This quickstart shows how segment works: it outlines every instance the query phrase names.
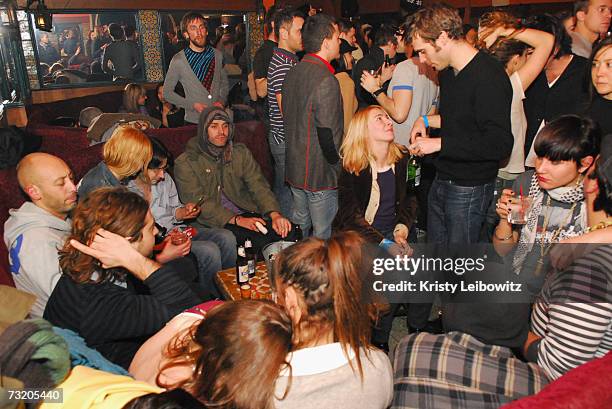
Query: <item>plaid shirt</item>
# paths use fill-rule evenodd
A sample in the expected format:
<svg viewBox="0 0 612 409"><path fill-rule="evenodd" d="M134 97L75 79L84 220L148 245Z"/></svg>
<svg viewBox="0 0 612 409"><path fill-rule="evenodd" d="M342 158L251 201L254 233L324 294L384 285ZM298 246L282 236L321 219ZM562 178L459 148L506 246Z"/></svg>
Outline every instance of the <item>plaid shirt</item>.
<svg viewBox="0 0 612 409"><path fill-rule="evenodd" d="M496 408L515 399L536 393L548 383L544 371L535 364L523 362L515 357L508 348L498 346L486 345L470 335L457 332L451 332L447 334L436 335L425 333L410 335L402 339L397 348L394 361L394 400L392 408L451 408L455 409Z"/></svg>

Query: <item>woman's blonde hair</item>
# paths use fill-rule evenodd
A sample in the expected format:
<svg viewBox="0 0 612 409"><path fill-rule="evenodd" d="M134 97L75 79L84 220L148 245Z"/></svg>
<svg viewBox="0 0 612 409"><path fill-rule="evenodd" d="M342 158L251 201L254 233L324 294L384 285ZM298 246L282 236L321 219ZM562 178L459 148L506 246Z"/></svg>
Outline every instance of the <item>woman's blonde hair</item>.
<svg viewBox="0 0 612 409"><path fill-rule="evenodd" d="M136 175L148 167L153 155L152 143L148 137L141 131L128 126L118 126L110 138L105 144L103 150L103 159L106 165L113 170L120 180Z"/></svg>
<svg viewBox="0 0 612 409"><path fill-rule="evenodd" d="M131 83L126 85L124 89L123 98L123 106L127 113L140 113L138 99L146 95L146 90L141 84Z"/></svg>
<svg viewBox="0 0 612 409"><path fill-rule="evenodd" d="M358 111L351 120L348 130L340 149L343 167L347 172L359 175L360 172L368 167L375 159L369 148L367 140L368 134L368 120L370 112L377 109L385 112L381 106L376 105L372 105ZM389 164L395 164L404 156L401 145L391 141L387 160Z"/></svg>

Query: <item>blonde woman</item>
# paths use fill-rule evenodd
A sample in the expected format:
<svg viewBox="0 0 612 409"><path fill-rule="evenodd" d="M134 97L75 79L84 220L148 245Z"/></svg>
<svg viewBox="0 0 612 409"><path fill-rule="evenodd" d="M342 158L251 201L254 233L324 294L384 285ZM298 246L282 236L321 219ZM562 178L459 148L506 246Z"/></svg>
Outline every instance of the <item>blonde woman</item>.
<svg viewBox="0 0 612 409"><path fill-rule="evenodd" d="M146 90L141 84L131 83L126 85L124 89L123 98L123 105L120 107L119 112L126 113L133 113L138 114L149 115L148 109L144 106L147 99Z"/></svg>
<svg viewBox="0 0 612 409"><path fill-rule="evenodd" d="M406 179L409 156L401 145L394 143L393 122L385 111L379 106L373 105L358 111L351 122L341 147L343 169L339 181L339 205L341 210L336 216L333 226L335 230L354 230L367 240L388 248L392 252L401 253L407 249L408 232L415 219L417 205L414 195L409 194Z"/></svg>
<svg viewBox="0 0 612 409"><path fill-rule="evenodd" d="M125 185L130 180L146 169L153 155L152 145L150 140L142 131L126 126L119 126L106 143L103 149L103 160L93 168L88 171L78 185L78 193L81 200L91 191L99 187L106 186L116 186Z"/></svg>

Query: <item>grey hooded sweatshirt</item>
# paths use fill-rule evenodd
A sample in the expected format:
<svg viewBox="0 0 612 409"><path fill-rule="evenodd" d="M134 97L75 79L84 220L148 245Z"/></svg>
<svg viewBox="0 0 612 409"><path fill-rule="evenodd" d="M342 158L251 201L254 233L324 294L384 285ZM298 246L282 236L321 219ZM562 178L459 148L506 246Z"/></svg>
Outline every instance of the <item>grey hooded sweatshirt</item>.
<svg viewBox="0 0 612 409"><path fill-rule="evenodd" d="M12 276L18 289L34 294L37 298L31 312L31 316L42 317L47 301L59 279L61 275L58 259L58 249L62 247L71 230L71 219L62 220L30 202L26 202L18 209L13 209L9 211L10 216L4 226L4 241L9 253L9 260Z"/></svg>

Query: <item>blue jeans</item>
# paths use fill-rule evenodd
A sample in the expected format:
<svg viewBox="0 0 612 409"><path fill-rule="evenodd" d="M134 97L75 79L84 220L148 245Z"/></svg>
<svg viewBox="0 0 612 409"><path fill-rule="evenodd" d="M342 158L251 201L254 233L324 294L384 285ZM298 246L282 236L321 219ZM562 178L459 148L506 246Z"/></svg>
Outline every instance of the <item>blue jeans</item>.
<svg viewBox="0 0 612 409"><path fill-rule="evenodd" d="M214 283L214 277L217 272L223 269L234 267L235 265L237 253L236 246L236 240L233 234L228 230L220 228L204 228L200 227L196 236L192 239L191 252L196 258L198 264L199 282L202 287L210 292L213 297L218 297L219 295Z"/></svg>
<svg viewBox="0 0 612 409"><path fill-rule="evenodd" d="M289 217L291 214L293 200L291 191L289 187L285 182L285 156L286 145L284 141L279 144L276 143L271 133L269 136L269 144L274 163L274 180L273 191L279 203L281 212L285 217Z"/></svg>
<svg viewBox="0 0 612 409"><path fill-rule="evenodd" d="M460 186L452 181L441 180L436 178L431 187L428 198L429 207L428 212L428 229L427 233L428 243L445 245L452 243L470 244L478 242L481 229L487 213L487 208L492 198L494 187L494 181L479 186Z"/></svg>
<svg viewBox="0 0 612 409"><path fill-rule="evenodd" d="M338 210L338 190L311 191L290 187L293 194L293 201L292 222L300 225L304 237L313 236L323 239L328 239L331 235L331 226L334 218ZM312 235L310 232L312 227Z"/></svg>

